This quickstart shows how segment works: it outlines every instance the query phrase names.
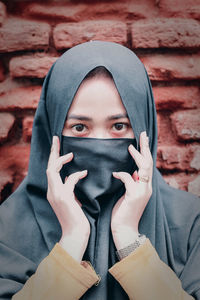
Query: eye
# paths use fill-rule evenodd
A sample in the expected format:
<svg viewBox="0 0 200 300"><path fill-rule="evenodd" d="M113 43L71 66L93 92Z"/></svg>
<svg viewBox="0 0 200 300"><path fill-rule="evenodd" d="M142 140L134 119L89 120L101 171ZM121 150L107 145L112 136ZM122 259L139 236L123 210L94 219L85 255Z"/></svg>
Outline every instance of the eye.
<svg viewBox="0 0 200 300"><path fill-rule="evenodd" d="M77 125L73 125L72 128L76 130L74 131L81 132L85 129L86 129L86 126L82 124L75 124Z"/></svg>
<svg viewBox="0 0 200 300"><path fill-rule="evenodd" d="M116 123L113 125L113 129L117 131L120 131L126 129L128 126L128 124L122 123Z"/></svg>

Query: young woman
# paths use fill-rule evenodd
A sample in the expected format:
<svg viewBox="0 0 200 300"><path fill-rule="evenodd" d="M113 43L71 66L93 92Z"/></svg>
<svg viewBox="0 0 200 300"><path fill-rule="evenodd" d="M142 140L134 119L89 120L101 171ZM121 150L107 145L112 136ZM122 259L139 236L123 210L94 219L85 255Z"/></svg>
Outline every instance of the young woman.
<svg viewBox="0 0 200 300"><path fill-rule="evenodd" d="M53 65L46 76L34 121L28 174L16 191L2 204L0 211L1 226L0 239L0 295L1 299L106 299L133 299L138 300L155 299L200 299L200 273L199 269L200 255L200 199L186 192L174 189L166 184L156 167L157 134L156 111L150 82L144 67L131 50L114 43L95 41L79 45L67 51Z"/></svg>

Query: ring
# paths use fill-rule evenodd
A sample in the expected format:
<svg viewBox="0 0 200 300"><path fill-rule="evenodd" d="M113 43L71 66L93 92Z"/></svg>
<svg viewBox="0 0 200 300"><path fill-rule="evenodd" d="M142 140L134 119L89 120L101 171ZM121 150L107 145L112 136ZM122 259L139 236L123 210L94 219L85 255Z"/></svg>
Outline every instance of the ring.
<svg viewBox="0 0 200 300"><path fill-rule="evenodd" d="M139 178L139 181L146 182L148 182L150 178L149 177L148 175L144 176L140 176Z"/></svg>

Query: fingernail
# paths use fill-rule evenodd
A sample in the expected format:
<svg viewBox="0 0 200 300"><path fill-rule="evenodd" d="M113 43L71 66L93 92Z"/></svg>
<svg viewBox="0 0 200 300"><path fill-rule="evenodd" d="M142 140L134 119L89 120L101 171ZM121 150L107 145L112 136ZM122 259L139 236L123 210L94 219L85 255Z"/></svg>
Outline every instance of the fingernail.
<svg viewBox="0 0 200 300"><path fill-rule="evenodd" d="M53 136L53 143L55 143L57 138L57 136Z"/></svg>
<svg viewBox="0 0 200 300"><path fill-rule="evenodd" d="M132 144L131 143L128 147L130 150L134 148Z"/></svg>
<svg viewBox="0 0 200 300"><path fill-rule="evenodd" d="M146 137L147 136L146 131L143 131L142 134Z"/></svg>
<svg viewBox="0 0 200 300"><path fill-rule="evenodd" d="M116 172L112 172L112 173L114 177L118 177L118 173Z"/></svg>

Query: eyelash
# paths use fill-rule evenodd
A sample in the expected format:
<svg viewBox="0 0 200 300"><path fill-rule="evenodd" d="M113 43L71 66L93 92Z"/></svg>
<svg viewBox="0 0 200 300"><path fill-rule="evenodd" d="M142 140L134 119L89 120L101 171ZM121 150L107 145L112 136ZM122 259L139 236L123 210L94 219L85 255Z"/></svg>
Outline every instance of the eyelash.
<svg viewBox="0 0 200 300"><path fill-rule="evenodd" d="M116 123L111 126L114 127L117 125L122 125L123 127L126 126L124 127L129 128L130 127L129 123L122 122ZM121 131L119 130L118 130L115 128L117 131Z"/></svg>
<svg viewBox="0 0 200 300"><path fill-rule="evenodd" d="M88 127L84 124L81 123L77 124L71 126L72 129L77 127L78 126L82 126L87 128ZM77 131L80 132L82 131Z"/></svg>
<svg viewBox="0 0 200 300"><path fill-rule="evenodd" d="M117 130L115 126L119 125L125 126L127 128L131 127L130 126L130 124L129 123L121 122L116 122L118 123L114 123L111 128L114 128L115 127L116 131L120 131L122 130ZM76 129L77 126L83 126L83 129L85 128L89 129L88 128L85 124L79 123L80 124L75 124L71 126L72 130L74 127ZM82 130L83 131L78 131L77 129L77 132L81 132L80 133L84 131Z"/></svg>

